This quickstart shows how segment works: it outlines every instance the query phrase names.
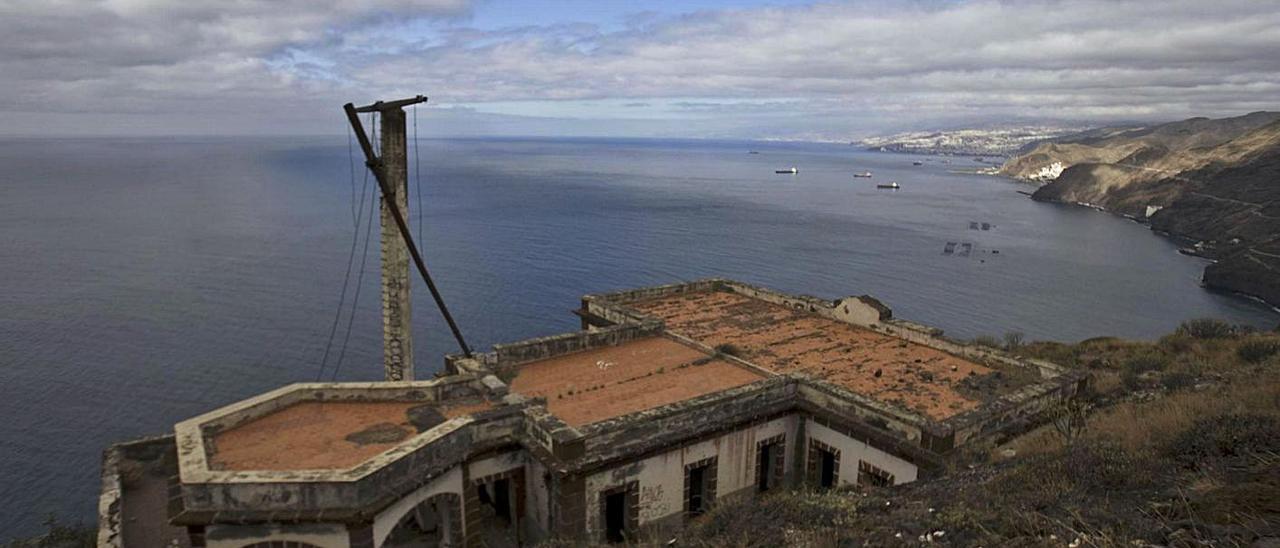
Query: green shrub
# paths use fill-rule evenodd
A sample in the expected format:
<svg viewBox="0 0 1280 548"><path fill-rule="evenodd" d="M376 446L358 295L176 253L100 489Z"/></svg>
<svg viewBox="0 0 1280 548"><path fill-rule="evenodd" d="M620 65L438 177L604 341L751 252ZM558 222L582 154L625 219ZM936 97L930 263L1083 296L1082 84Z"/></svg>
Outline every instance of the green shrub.
<svg viewBox="0 0 1280 548"><path fill-rule="evenodd" d="M1151 371L1161 371L1167 368L1169 361L1168 357L1162 353L1152 352L1131 357L1124 364L1125 369L1132 370L1139 374Z"/></svg>
<svg viewBox="0 0 1280 548"><path fill-rule="evenodd" d="M1169 361L1168 357L1161 352L1155 351L1131 357L1122 364L1121 371L1121 379L1124 386L1130 390L1134 390L1140 387L1142 383L1141 378L1142 374L1152 371L1161 371L1167 368Z"/></svg>
<svg viewBox="0 0 1280 548"><path fill-rule="evenodd" d="M1194 348L1194 343L1195 339L1186 333L1179 332L1172 334L1166 335L1159 340L1159 346L1172 353L1179 354L1189 352Z"/></svg>
<svg viewBox="0 0 1280 548"><path fill-rule="evenodd" d="M1207 464L1223 459L1256 455L1274 454L1280 451L1280 420L1272 416L1252 414L1229 414L1196 420L1193 426L1173 439L1164 449L1165 453L1184 466L1191 467Z"/></svg>
<svg viewBox="0 0 1280 548"><path fill-rule="evenodd" d="M1228 338L1236 336L1238 332L1237 328L1226 322L1221 320L1210 318L1203 318L1186 321L1182 323L1175 333L1186 335L1198 339L1215 339Z"/></svg>
<svg viewBox="0 0 1280 548"><path fill-rule="evenodd" d="M1164 375L1160 380L1161 385L1170 390L1176 390L1188 388L1194 386L1197 381L1197 376L1189 372L1181 371L1173 371Z"/></svg>
<svg viewBox="0 0 1280 548"><path fill-rule="evenodd" d="M1237 350L1237 354L1240 359L1248 363L1255 364L1260 363L1280 352L1280 342L1273 339L1256 338L1252 338L1241 343Z"/></svg>

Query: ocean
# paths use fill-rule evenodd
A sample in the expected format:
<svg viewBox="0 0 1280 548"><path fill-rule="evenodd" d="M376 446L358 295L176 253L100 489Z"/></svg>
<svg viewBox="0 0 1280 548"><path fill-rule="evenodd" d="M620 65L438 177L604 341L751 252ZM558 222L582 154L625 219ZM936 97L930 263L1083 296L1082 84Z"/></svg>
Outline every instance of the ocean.
<svg viewBox="0 0 1280 548"><path fill-rule="evenodd" d="M955 338L1020 331L1029 339L1076 340L1103 335L1155 339L1187 319L1211 316L1270 329L1280 321L1274 310L1250 300L1206 291L1198 285L1204 260L1177 254L1176 245L1136 223L1084 208L1037 203L1018 193L1025 185L996 177L951 173L982 166L967 157L941 158L865 152L835 144L599 139L430 139L411 149L410 221L421 233L424 256L462 330L474 348L577 329L573 310L582 294L717 276L828 298L869 293L888 304L899 317L939 327ZM374 186L344 137L0 140L0 529L0 541L39 531L46 516L89 523L95 516L101 451L113 441L171 432L173 423L286 383L328 378L371 381L381 377L377 244L369 246L360 277L365 226ZM417 375L427 377L456 346L420 283L413 307ZM355 236L359 235L346 305L359 295L349 335L344 307L323 372L321 368ZM875 183L894 180L901 190L877 190ZM774 174L795 165L798 175ZM850 176L872 170L872 180Z"/></svg>

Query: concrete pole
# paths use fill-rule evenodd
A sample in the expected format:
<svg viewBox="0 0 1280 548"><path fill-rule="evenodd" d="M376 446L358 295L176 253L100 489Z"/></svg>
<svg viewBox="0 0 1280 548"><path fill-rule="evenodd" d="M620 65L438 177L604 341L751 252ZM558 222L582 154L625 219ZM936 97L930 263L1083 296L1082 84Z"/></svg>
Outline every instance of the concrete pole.
<svg viewBox="0 0 1280 548"><path fill-rule="evenodd" d="M386 381L408 381L414 379L412 345L409 264L410 257L405 243L386 201L391 198L407 221L408 215L408 189L405 111L398 107L381 110L382 133L381 138L381 157L386 180L393 193L392 197L383 195L380 204L382 291L382 310L384 333L384 368Z"/></svg>

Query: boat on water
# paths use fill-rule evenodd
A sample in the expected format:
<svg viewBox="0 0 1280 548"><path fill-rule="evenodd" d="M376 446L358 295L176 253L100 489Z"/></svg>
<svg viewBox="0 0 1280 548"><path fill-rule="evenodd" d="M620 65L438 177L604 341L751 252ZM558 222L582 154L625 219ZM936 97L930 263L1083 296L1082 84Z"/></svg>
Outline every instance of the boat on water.
<svg viewBox="0 0 1280 548"><path fill-rule="evenodd" d="M899 183L895 181L892 182L877 184L877 188L884 189L899 189L900 187Z"/></svg>
<svg viewBox="0 0 1280 548"><path fill-rule="evenodd" d="M775 173L780 174L797 174L799 170L795 167L790 167L792 168L782 169L776 170Z"/></svg>
<svg viewBox="0 0 1280 548"><path fill-rule="evenodd" d="M923 162L919 161L913 161L913 165L918 166L922 166L923 164Z"/></svg>
<svg viewBox="0 0 1280 548"><path fill-rule="evenodd" d="M871 172L867 171L863 171L865 172L855 173L854 172L853 177L858 178L870 178L873 176Z"/></svg>
<svg viewBox="0 0 1280 548"><path fill-rule="evenodd" d="M748 154L759 154L759 152L757 151L751 150L753 151L749 151Z"/></svg>

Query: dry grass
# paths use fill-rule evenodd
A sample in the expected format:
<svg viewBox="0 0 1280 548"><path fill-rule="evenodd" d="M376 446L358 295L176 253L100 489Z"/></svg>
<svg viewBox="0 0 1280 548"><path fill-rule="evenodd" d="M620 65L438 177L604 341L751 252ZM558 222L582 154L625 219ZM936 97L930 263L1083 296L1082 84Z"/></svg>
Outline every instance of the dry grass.
<svg viewBox="0 0 1280 548"><path fill-rule="evenodd" d="M1123 402L1098 412L1089 418L1082 440L1090 442L1110 441L1129 451L1138 451L1168 443L1177 433L1187 430L1198 420L1207 417L1246 413L1280 417L1280 369L1240 375L1236 381L1197 391L1174 392L1153 402ZM1061 451L1065 445L1064 440L1049 424L1031 431L994 450L991 455L999 459L1006 449L1012 449L1017 456L1032 456ZM1098 392L1108 393L1120 389L1116 374L1094 377L1108 380L1105 386L1094 386Z"/></svg>
<svg viewBox="0 0 1280 548"><path fill-rule="evenodd" d="M1272 372L1253 377L1253 381L1215 387L1201 391L1174 393L1153 402L1121 404L1091 417L1085 436L1094 440L1109 439L1130 450L1134 450L1166 444L1178 433L1187 430L1198 420L1208 417L1236 414L1253 414L1280 417L1280 375Z"/></svg>

